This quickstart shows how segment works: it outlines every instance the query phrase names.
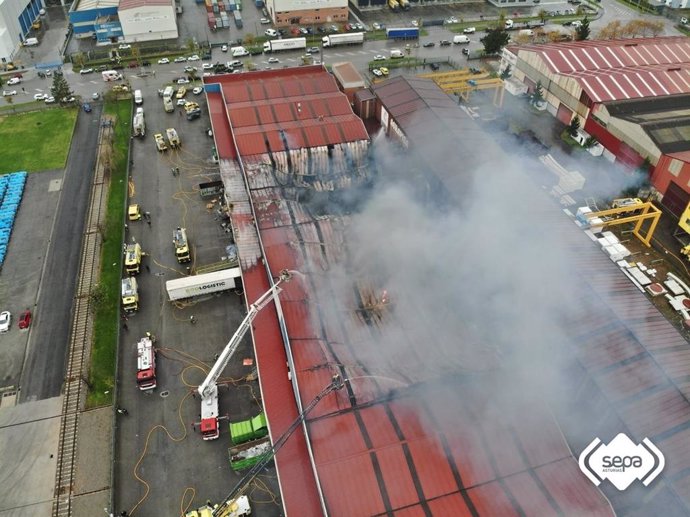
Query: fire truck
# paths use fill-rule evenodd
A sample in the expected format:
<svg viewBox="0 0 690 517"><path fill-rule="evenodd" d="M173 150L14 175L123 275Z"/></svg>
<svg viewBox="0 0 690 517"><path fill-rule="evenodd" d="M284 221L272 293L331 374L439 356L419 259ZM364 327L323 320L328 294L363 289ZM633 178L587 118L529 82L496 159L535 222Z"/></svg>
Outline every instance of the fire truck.
<svg viewBox="0 0 690 517"><path fill-rule="evenodd" d="M185 228L177 227L173 232L173 242L175 249L175 253L178 263L190 262L191 259L188 242Z"/></svg>
<svg viewBox="0 0 690 517"><path fill-rule="evenodd" d="M128 244L125 249L125 269L127 273L131 275L137 275L140 271L141 261L143 254L139 242L134 244Z"/></svg>
<svg viewBox="0 0 690 517"><path fill-rule="evenodd" d="M290 280L292 274L287 270L282 270L278 280L272 287L250 306L248 313L209 372L206 378L197 389L201 399L201 413L200 432L204 440L213 440L219 438L218 403L218 393L217 380L229 362L257 314L267 305L276 298L282 290L279 285Z"/></svg>
<svg viewBox="0 0 690 517"><path fill-rule="evenodd" d="M137 384L140 390L145 391L155 389L157 385L156 376L155 351L153 338L149 332L146 336L139 340L137 347Z"/></svg>
<svg viewBox="0 0 690 517"><path fill-rule="evenodd" d="M121 280L121 298L123 309L127 312L133 312L138 310L138 305L139 299L137 282L135 277L128 277Z"/></svg>

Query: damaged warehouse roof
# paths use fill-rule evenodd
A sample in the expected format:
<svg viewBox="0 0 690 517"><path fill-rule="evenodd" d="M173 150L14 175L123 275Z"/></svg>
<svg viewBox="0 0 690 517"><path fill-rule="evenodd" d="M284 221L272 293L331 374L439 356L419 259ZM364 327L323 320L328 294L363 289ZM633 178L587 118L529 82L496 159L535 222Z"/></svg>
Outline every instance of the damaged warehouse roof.
<svg viewBox="0 0 690 517"><path fill-rule="evenodd" d="M495 354L475 342L474 329L461 325L458 340L469 343L469 353L458 356L456 348L434 337L433 328L421 334L416 322L396 317L395 304L406 304L423 320L426 310L402 284L390 295L368 277L335 277L334 273L348 256L347 234L352 218L345 213L321 213L299 199L306 190L327 193L366 182L371 172L367 170L368 144L357 130L328 150L290 145L293 140L275 137L282 129L272 111L258 110L269 118L251 120L255 139L263 126L274 134L275 150L271 144L245 147L260 152L246 155L234 142L233 101L223 77L210 79L223 85L222 91L210 89L209 104L238 245L248 301L253 301L269 287L266 270L276 273L284 268L300 271L281 295L280 317L286 324L288 340L284 349L278 317L269 310L256 317L253 333L263 399L274 441L299 413L291 391L297 387L301 406L306 406L328 385L334 372L346 379L346 390L325 397L307 419L308 436L299 430L276 457L283 501L287 514L318 515L323 507L332 515L588 515L614 516L610 503L581 473L548 405L536 398L518 398L490 388L510 377ZM569 220L562 216L536 188L528 204L535 221L543 221L577 252L585 287L580 295L595 316L591 335L580 319L572 318L573 346L577 356L571 367L604 410L624 422L632 438L640 440L647 428L626 418L625 405L631 401L617 393L637 390L621 375L602 386L603 377L623 366L635 368L636 360L663 346L644 325L648 320L671 344L683 339L657 312ZM500 148L451 102L430 80L414 88L395 80L395 93L384 101L408 135L416 127L421 137L412 141L428 155L438 131L456 118L470 137L455 142L454 154L467 158L467 168L478 165L477 148L500 164L506 159ZM672 414L668 405L650 406L657 438L682 436L688 404L682 395ZM424 169L457 200L466 195L455 167L446 167L440 176L437 166ZM329 75L316 66L280 72L281 88L297 88L289 82L305 80L301 74ZM399 343L401 352L394 363L379 348L384 338ZM248 92L272 73L241 74ZM661 370L654 396L663 385L678 394L671 373ZM618 332L614 348L591 346L611 331ZM608 285L602 279L615 279L613 309L601 291ZM682 485L685 460L671 468ZM351 286L348 297L336 297L341 282ZM634 299L637 309L632 315L623 308ZM328 84L330 77L313 77L314 84ZM286 376L286 349L293 382ZM501 418L487 417L486 408L492 408ZM667 482L663 492L673 495L675 489ZM621 353L638 347L633 356ZM298 123L290 131L304 132ZM275 102L262 96L264 106ZM233 161L238 148L241 162ZM639 386L641 401L647 392ZM393 107L390 98L402 100Z"/></svg>

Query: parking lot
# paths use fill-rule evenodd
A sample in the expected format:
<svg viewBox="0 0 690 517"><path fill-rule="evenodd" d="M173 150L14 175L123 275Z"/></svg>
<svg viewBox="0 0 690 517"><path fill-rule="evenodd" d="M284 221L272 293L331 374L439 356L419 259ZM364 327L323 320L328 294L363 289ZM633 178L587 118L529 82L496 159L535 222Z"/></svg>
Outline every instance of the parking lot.
<svg viewBox="0 0 690 517"><path fill-rule="evenodd" d="M242 291L227 291L199 302L174 305L167 301L165 281L187 274L186 264L178 264L174 256L172 233L177 226L186 228L193 254L192 271L222 261L232 237L221 225L217 203L200 197L197 184L218 179L218 169L211 159L213 140L205 133L210 124L203 96L186 95L203 105L201 119L190 121L177 110L166 114L156 91L164 85L150 77L135 86L142 89L147 129L145 138L132 141L131 202L137 202L143 211L150 212L151 225L145 219L129 223L127 240L139 242L147 254L139 277L140 309L126 320L127 330L122 329L119 362L119 404L128 410L128 415L119 415L116 432L115 509L131 511L150 517L178 515L182 504L186 505L194 498L192 507L201 505L208 499L216 503L226 497L240 477L230 469L227 451L230 444L227 420L221 421L221 439L204 442L192 424L199 421L199 399L192 397L193 388L205 378L203 363L208 368L226 345L245 315ZM220 415L229 415L233 421L249 418L260 411L258 385L240 380L252 371L253 364L242 364L252 357L251 340L247 335L226 371L228 386L220 386ZM155 335L157 348L158 386L153 393L139 391L136 385L136 342L148 331ZM153 135L170 127L176 128L182 143L181 149L157 153ZM254 496L252 506L257 515L280 515L271 493ZM278 494L275 475L272 468L260 477L274 495ZM179 175L172 175L172 167L179 167Z"/></svg>

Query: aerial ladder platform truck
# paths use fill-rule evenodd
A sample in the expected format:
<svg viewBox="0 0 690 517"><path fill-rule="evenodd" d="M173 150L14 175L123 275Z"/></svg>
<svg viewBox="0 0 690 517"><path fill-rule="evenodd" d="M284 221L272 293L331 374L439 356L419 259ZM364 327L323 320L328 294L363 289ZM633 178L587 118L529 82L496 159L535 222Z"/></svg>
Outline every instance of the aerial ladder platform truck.
<svg viewBox="0 0 690 517"><path fill-rule="evenodd" d="M137 385L140 390L146 391L155 389L157 385L156 374L156 352L154 346L154 338L148 331L146 336L139 340L137 347Z"/></svg>
<svg viewBox="0 0 690 517"><path fill-rule="evenodd" d="M247 314L209 372L206 378L197 389L201 400L201 413L200 432L203 440L213 440L219 438L218 390L217 381L237 349L242 339L250 327L253 320L262 309L277 297L282 290L281 283L291 280L291 274L287 269L280 272L279 280L266 292L251 305Z"/></svg>
<svg viewBox="0 0 690 517"><path fill-rule="evenodd" d="M135 243L126 245L124 253L125 257L125 271L130 275L135 275L140 273L141 262L143 254L141 247L139 243Z"/></svg>

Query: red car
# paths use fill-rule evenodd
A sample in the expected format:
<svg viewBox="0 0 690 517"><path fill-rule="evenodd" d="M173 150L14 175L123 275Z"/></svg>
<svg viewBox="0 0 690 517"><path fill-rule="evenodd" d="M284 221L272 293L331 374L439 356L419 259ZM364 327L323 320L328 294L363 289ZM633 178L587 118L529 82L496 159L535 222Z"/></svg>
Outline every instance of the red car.
<svg viewBox="0 0 690 517"><path fill-rule="evenodd" d="M18 323L18 328L21 329L25 329L29 327L31 323L32 318L32 314L30 310L28 309L21 313Z"/></svg>

